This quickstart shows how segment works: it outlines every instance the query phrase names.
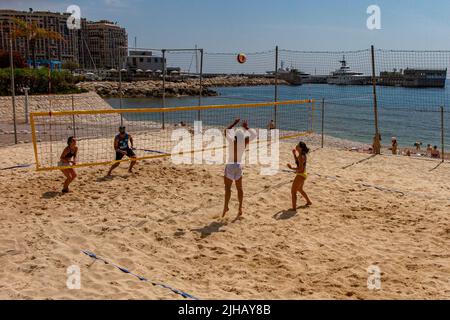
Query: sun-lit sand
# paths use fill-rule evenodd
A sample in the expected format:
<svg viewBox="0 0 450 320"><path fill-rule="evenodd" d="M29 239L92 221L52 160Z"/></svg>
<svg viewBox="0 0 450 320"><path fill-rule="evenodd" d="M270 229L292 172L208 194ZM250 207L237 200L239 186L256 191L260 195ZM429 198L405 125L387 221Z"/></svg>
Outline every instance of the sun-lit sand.
<svg viewBox="0 0 450 320"><path fill-rule="evenodd" d="M275 176L260 176L258 166L246 166L244 170L245 203L243 220L234 221L237 211L237 195L233 188L230 212L224 221L219 220L223 207L223 165L172 165L169 159L149 160L138 163L134 174L127 174L127 164L122 164L114 173L113 179L104 179L107 167L97 167L78 170L79 177L71 186L71 194L61 195L63 177L60 172L35 172L34 167L0 171L0 299L184 299L169 291L143 282L112 267L92 260L79 251L86 249L151 280L164 283L204 299L450 299L450 176L449 163L445 163L433 170L440 162L411 159L406 157L379 156L343 169L370 155L330 148L320 149L313 145L308 164L309 179L304 186L314 203L310 208L301 207L296 214L290 211L290 188L293 174L281 171ZM31 144L1 148L0 161L2 168L21 163L34 163ZM66 268L71 265L79 265L81 269L81 290L68 290ZM377 265L381 270L381 290L368 290L367 285L369 265ZM282 170L291 159L292 143L281 143ZM305 202L299 197L300 206Z"/></svg>

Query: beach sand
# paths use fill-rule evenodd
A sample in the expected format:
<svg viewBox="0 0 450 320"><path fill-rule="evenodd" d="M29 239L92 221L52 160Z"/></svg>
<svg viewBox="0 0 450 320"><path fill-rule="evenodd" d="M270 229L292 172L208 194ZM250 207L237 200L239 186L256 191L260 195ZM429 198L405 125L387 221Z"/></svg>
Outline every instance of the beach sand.
<svg viewBox="0 0 450 320"><path fill-rule="evenodd" d="M70 194L61 195L63 176L60 171L36 172L33 167L0 171L0 299L184 299L168 290L143 282L108 265L93 261L79 251L85 249L151 280L170 285L202 299L450 299L450 176L449 163L445 163L433 170L440 162L389 156L378 156L342 169L370 155L328 147L322 150L315 145L308 159L309 178L304 186L314 204L308 208L302 207L295 213L288 211L291 205L290 190L293 174L281 171L273 176L260 176L258 166L246 166L244 170L244 218L234 222L237 211L237 196L233 186L230 212L224 221L219 220L223 207L223 165L172 165L170 159L148 160L138 163L134 174L127 174L127 164L123 163L115 172L112 179L104 178L108 168L96 167L77 170L80 177L72 184ZM1 168L23 163L34 163L32 148L29 144L1 148ZM67 277L66 270L72 264L81 268L81 290L69 290L66 286ZM368 268L373 264L381 269L381 290L367 289ZM281 166L291 161L291 150L295 143L281 143ZM305 202L299 197L299 206Z"/></svg>

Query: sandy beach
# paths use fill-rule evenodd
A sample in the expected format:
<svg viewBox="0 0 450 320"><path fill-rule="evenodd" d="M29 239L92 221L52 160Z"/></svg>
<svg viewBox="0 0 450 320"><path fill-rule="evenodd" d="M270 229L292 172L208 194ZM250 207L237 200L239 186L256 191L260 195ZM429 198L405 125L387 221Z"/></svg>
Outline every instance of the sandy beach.
<svg viewBox="0 0 450 320"><path fill-rule="evenodd" d="M63 177L59 171L35 172L34 167L0 170L0 265L0 299L184 299L168 290L145 283L108 265L94 261L80 252L87 250L151 280L170 285L202 299L450 299L450 255L448 248L450 237L450 177L449 164L404 157L383 155L368 159L368 154L346 151L332 144L323 149L319 148L317 137L305 138L313 150L308 159L309 178L304 186L313 201L313 206L300 208L296 214L290 211L290 190L293 174L283 171L273 176L261 176L257 165L247 165L244 170L244 219L235 221L237 210L237 196L233 187L230 212L224 221L220 219L223 207L223 165L172 165L170 158L138 162L135 174L128 174L126 163L116 170L112 179L105 179L107 167L95 167L78 170L79 177L71 186L72 191L65 195L60 194ZM1 148L1 168L34 162L31 143ZM77 264L81 270L81 290L68 290L66 268ZM381 290L369 290L367 286L367 267L377 265L381 271ZM282 142L280 150L282 170L291 159L290 151L296 141Z"/></svg>

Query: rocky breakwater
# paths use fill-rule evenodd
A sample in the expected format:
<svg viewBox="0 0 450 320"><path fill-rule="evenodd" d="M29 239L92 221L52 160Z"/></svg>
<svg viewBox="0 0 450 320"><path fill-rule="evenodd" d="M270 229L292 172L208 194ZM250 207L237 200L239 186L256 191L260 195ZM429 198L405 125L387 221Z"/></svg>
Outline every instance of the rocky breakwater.
<svg viewBox="0 0 450 320"><path fill-rule="evenodd" d="M123 97L146 97L161 98L163 95L163 90L162 81L147 80L149 81L122 82L122 91ZM199 82L187 81L181 82L166 82L165 89L165 93L166 97L198 96L200 92ZM119 83L111 81L103 81L101 82L83 82L78 84L77 86L90 91L94 91L101 96L106 97L119 97ZM214 91L205 86L202 87L202 96L214 96L219 95Z"/></svg>
<svg viewBox="0 0 450 320"><path fill-rule="evenodd" d="M232 87L253 86L266 86L275 84L275 78L259 77L233 76L217 76L219 77L207 78L202 81L206 87ZM277 83L281 85L285 85L289 84L286 81L279 79Z"/></svg>
<svg viewBox="0 0 450 320"><path fill-rule="evenodd" d="M258 78L253 77L223 76L224 77L204 78L202 85L202 96L216 96L219 94L212 88L217 87L229 87L274 85L275 81L274 79L262 77ZM161 98L163 94L163 85L161 80L148 80L146 81L122 82L122 89L123 97L148 97ZM179 79L175 81L166 81L165 88L165 93L166 97L198 96L200 92L199 79ZM101 96L106 97L119 97L119 83L115 81L97 81L95 82L81 82L76 86L89 91L94 91ZM283 81L279 79L279 84L288 84Z"/></svg>

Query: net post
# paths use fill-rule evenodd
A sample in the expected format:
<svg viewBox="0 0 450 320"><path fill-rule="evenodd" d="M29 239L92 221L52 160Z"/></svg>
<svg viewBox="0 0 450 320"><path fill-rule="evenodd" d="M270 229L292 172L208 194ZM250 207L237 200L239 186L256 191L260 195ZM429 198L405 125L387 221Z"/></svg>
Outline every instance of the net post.
<svg viewBox="0 0 450 320"><path fill-rule="evenodd" d="M202 98L203 82L202 84L203 78L203 64L204 50L202 49L200 49L200 63L199 80L200 82L199 87L200 85L199 92L199 106L203 105L202 104ZM201 112L199 109L198 114L198 121L201 121Z"/></svg>
<svg viewBox="0 0 450 320"><path fill-rule="evenodd" d="M34 117L32 113L30 115L30 123L32 135L32 140L34 152L35 159L36 165L36 170L39 170L39 163L37 145L36 130Z"/></svg>
<svg viewBox="0 0 450 320"><path fill-rule="evenodd" d="M274 77L275 75L274 94L274 101L277 102L278 100L278 67L279 51L278 46L276 46L275 51L275 70ZM274 118L275 128L278 128L277 121L277 105L275 105L274 108Z"/></svg>
<svg viewBox="0 0 450 320"><path fill-rule="evenodd" d="M49 128L50 146L50 162L53 163L53 150L52 145L53 147L52 129L52 101L50 97L49 102L49 108L50 106L49 113L50 117L49 122Z"/></svg>
<svg viewBox="0 0 450 320"><path fill-rule="evenodd" d="M165 91L166 73L166 50L162 48L163 69L163 75L162 94L162 107L165 108ZM163 111L162 116L162 129L165 129L165 116Z"/></svg>
<svg viewBox="0 0 450 320"><path fill-rule="evenodd" d="M321 121L321 148L324 148L324 120L325 104L325 100L326 99L322 98Z"/></svg>
<svg viewBox="0 0 450 320"><path fill-rule="evenodd" d="M75 120L75 116L73 113L72 118L73 134L74 137L76 137L76 133ZM75 111L74 100L74 96L73 93L71 97L72 111Z"/></svg>
<svg viewBox="0 0 450 320"><path fill-rule="evenodd" d="M14 135L14 139L16 145L18 142L17 132L16 115L16 111L15 90L15 83L14 70L13 51L13 47L12 38L11 36L9 40L10 48L10 60L11 80L11 95L12 99L13 117Z"/></svg>
<svg viewBox="0 0 450 320"><path fill-rule="evenodd" d="M311 132L314 132L314 123L315 117L314 119L315 107L315 101L313 98L311 101Z"/></svg>
<svg viewBox="0 0 450 320"><path fill-rule="evenodd" d="M31 89L27 87L25 87L24 89L23 87L24 93L24 98L25 116L25 124L29 124L29 102L28 91Z"/></svg>
<svg viewBox="0 0 450 320"><path fill-rule="evenodd" d="M119 105L121 110L123 106L121 105L123 104L122 99L123 96L122 91L122 68L121 51L119 47ZM120 117L120 126L123 126L123 116L121 112Z"/></svg>
<svg viewBox="0 0 450 320"><path fill-rule="evenodd" d="M442 162L446 161L445 160L445 142L444 135L445 137L444 130L444 107L442 106L440 107L441 119L441 135L442 153Z"/></svg>
<svg viewBox="0 0 450 320"><path fill-rule="evenodd" d="M374 109L374 120L375 128L374 149L374 154L379 154L381 153L380 146L380 138L378 124L378 110L377 101L376 80L375 59L375 50L373 44L371 47L371 54L372 76L373 97Z"/></svg>

